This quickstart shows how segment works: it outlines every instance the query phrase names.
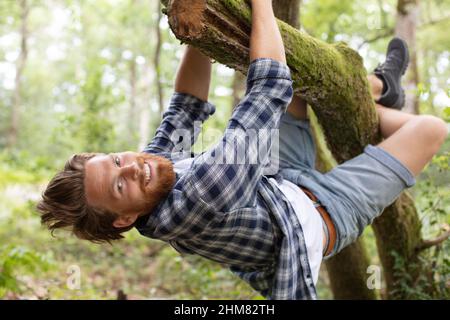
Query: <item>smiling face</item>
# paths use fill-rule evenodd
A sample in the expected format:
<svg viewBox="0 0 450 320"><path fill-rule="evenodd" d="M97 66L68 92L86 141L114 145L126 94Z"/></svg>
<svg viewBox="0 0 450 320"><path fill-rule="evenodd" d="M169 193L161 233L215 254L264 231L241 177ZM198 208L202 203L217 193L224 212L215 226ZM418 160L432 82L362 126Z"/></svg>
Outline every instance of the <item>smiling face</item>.
<svg viewBox="0 0 450 320"><path fill-rule="evenodd" d="M98 155L87 161L85 165L85 174L84 183L86 199L89 205L99 208L106 209L119 215L113 225L118 228L129 226L140 216L150 213L156 206L168 193L172 188L175 181L175 175L172 164L168 159L150 154L129 152L121 152L123 153L104 154Z"/></svg>

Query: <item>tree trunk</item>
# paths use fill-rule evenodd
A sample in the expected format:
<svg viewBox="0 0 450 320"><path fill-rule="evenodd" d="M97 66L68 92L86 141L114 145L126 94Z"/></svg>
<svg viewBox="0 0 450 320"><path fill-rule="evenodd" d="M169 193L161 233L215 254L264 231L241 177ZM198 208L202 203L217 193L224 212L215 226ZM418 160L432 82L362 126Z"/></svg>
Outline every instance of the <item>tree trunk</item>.
<svg viewBox="0 0 450 320"><path fill-rule="evenodd" d="M333 294L334 299L343 300L373 300L377 298L376 291L367 286L368 270L370 263L365 245L364 238L360 237L356 242L351 244L335 256L326 261L325 264L330 283L330 288ZM334 168L337 164L327 147L324 136L317 119L314 114L310 114L310 120L316 147L316 169L321 172L327 172Z"/></svg>
<svg viewBox="0 0 450 320"><path fill-rule="evenodd" d="M300 10L301 0L273 0L273 7L275 15L277 18L287 23L296 29L300 29Z"/></svg>
<svg viewBox="0 0 450 320"><path fill-rule="evenodd" d="M129 80L130 94L129 99L128 122L128 133L127 137L129 145L133 145L135 140L136 133L137 111L136 105L137 105L136 101L137 97L137 64L134 58L129 62L129 73L130 71Z"/></svg>
<svg viewBox="0 0 450 320"><path fill-rule="evenodd" d="M285 45L287 61L291 71L295 93L308 102L312 107L323 129L329 147L335 159L340 163L359 155L368 143L377 144L381 139L378 126L378 119L367 81L361 57L344 43L328 44L314 38L280 21L279 25ZM249 39L251 24L251 13L248 3L242 0L172 0L167 8L168 0L163 0L169 17L169 25L177 38L196 47L214 60L245 73L249 63ZM421 241L420 230L414 226L420 226L420 222L412 202L404 202L404 194L401 199L387 210L377 223L379 227L376 232L380 255L386 257L394 251L404 260L406 267L410 261L420 263L413 243L392 242L388 234L401 233L401 240L414 239ZM382 259L389 290L397 289L400 293L402 288L396 287L400 282L394 282L395 264L390 263L390 258ZM391 221L393 225L383 225L384 219ZM401 293L391 297L402 297L406 296ZM403 275L405 281L410 275Z"/></svg>
<svg viewBox="0 0 450 320"><path fill-rule="evenodd" d="M383 266L386 285L387 298L394 299L413 299L417 297L412 293L408 293L407 288L414 288L421 276L426 276L427 272L419 259L418 249L423 241L421 233L421 224L413 200L405 191L394 204L387 208L381 216L374 221L373 225L373 229L376 236L378 250L381 262ZM432 295L434 288L432 280L430 278L429 287L423 289Z"/></svg>
<svg viewBox="0 0 450 320"><path fill-rule="evenodd" d="M419 5L417 0L398 0L397 7L397 15L396 20L395 35L401 38L407 42L410 53L410 63L407 74L406 72L405 91L406 95L404 111L415 114L419 114L419 99L417 90L417 86L419 82L419 77L417 61L416 34L417 27L419 16Z"/></svg>
<svg viewBox="0 0 450 320"><path fill-rule="evenodd" d="M158 2L157 9L158 14L156 28L155 32L156 36L156 41L154 57L154 67L156 72L155 77L158 101L158 106L159 116L161 117L163 113L164 109L164 100L163 89L161 79L161 70L160 61L162 41L162 36L160 26L159 26L162 18L162 14L161 10L162 10L160 1Z"/></svg>
<svg viewBox="0 0 450 320"><path fill-rule="evenodd" d="M20 17L21 21L20 32L21 48L16 67L15 83L15 87L14 92L10 127L8 133L8 147L10 148L16 145L20 122L20 111L22 102L21 91L23 79L23 73L27 59L28 53L28 22L29 8L27 0L20 0Z"/></svg>
<svg viewBox="0 0 450 320"><path fill-rule="evenodd" d="M366 272L369 265L369 262L363 239L361 238L354 243L326 262L326 268L329 276L330 288L335 299L376 299L375 291L368 288L366 282L367 274ZM289 24L296 29L300 29L300 21L299 17L300 7L300 0L273 0L274 12L277 18ZM316 141L317 151L317 169L323 172L330 171L333 167L335 162L331 155L327 149L326 143L321 143L316 140L323 139L323 133L317 121L312 121L314 137ZM325 156L326 152L329 156Z"/></svg>

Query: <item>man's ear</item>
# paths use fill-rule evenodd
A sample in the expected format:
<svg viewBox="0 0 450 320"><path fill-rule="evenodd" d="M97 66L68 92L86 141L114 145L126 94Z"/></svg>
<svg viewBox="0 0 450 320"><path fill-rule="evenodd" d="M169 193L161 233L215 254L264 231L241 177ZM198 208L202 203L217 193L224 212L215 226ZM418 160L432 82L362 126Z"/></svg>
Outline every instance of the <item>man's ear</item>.
<svg viewBox="0 0 450 320"><path fill-rule="evenodd" d="M113 226L117 228L122 228L127 227L133 224L137 219L139 215L138 213L134 214L128 214L119 216L113 223Z"/></svg>

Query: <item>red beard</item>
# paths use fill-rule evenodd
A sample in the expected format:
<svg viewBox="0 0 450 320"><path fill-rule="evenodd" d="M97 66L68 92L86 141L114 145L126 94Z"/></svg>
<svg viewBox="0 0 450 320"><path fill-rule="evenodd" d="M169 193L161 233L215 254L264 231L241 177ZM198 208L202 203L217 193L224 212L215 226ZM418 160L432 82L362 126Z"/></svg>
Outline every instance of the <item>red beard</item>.
<svg viewBox="0 0 450 320"><path fill-rule="evenodd" d="M137 209L144 215L151 213L169 193L172 189L176 180L176 176L174 171L172 162L164 157L154 155L146 153L142 153L137 157L137 161L140 168L142 168L145 160L149 160L153 161L157 163L157 170L156 177L157 181L156 186L154 186L150 189L145 189L141 187L142 190L145 195L145 197L141 202L137 204ZM139 185L143 186L143 183Z"/></svg>

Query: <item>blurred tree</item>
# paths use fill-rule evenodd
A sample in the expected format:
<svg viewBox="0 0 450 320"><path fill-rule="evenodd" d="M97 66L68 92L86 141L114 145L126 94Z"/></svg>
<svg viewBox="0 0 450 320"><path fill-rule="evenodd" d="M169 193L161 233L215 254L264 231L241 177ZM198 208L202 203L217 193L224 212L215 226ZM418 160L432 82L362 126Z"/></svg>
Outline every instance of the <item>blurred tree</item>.
<svg viewBox="0 0 450 320"><path fill-rule="evenodd" d="M154 57L153 62L154 60L154 66L156 73L156 78L155 80L157 89L158 105L159 116L161 117L164 110L164 96L162 84L162 79L161 69L162 67L160 63L161 59L162 35L160 26L162 18L162 9L161 4L158 0L157 11L157 17L155 27L156 42L155 47Z"/></svg>
<svg viewBox="0 0 450 320"><path fill-rule="evenodd" d="M8 145L10 148L16 145L17 141L17 137L19 130L20 113L22 105L22 91L23 74L28 54L28 40L29 36L28 25L28 19L30 8L27 0L19 0L20 14L20 51L16 66L16 72L14 84L15 84L13 97L10 126L8 134Z"/></svg>
<svg viewBox="0 0 450 320"><path fill-rule="evenodd" d="M410 62L408 70L405 76L406 79L405 84L405 91L406 97L404 111L411 113L418 114L419 112L419 98L418 91L419 77L417 57L416 36L416 31L419 18L419 4L417 0L398 0L397 7L397 15L396 20L395 35L405 40L408 45L410 53Z"/></svg>
<svg viewBox="0 0 450 320"><path fill-rule="evenodd" d="M116 102L111 93L112 87L102 84L102 78L104 63L98 59L89 59L85 70L89 70L84 83L80 89L80 103L83 109L79 119L79 124L75 128L74 136L79 138L81 149L87 152L97 152L101 150L108 152L114 151L115 129L108 117L104 116L107 112Z"/></svg>

